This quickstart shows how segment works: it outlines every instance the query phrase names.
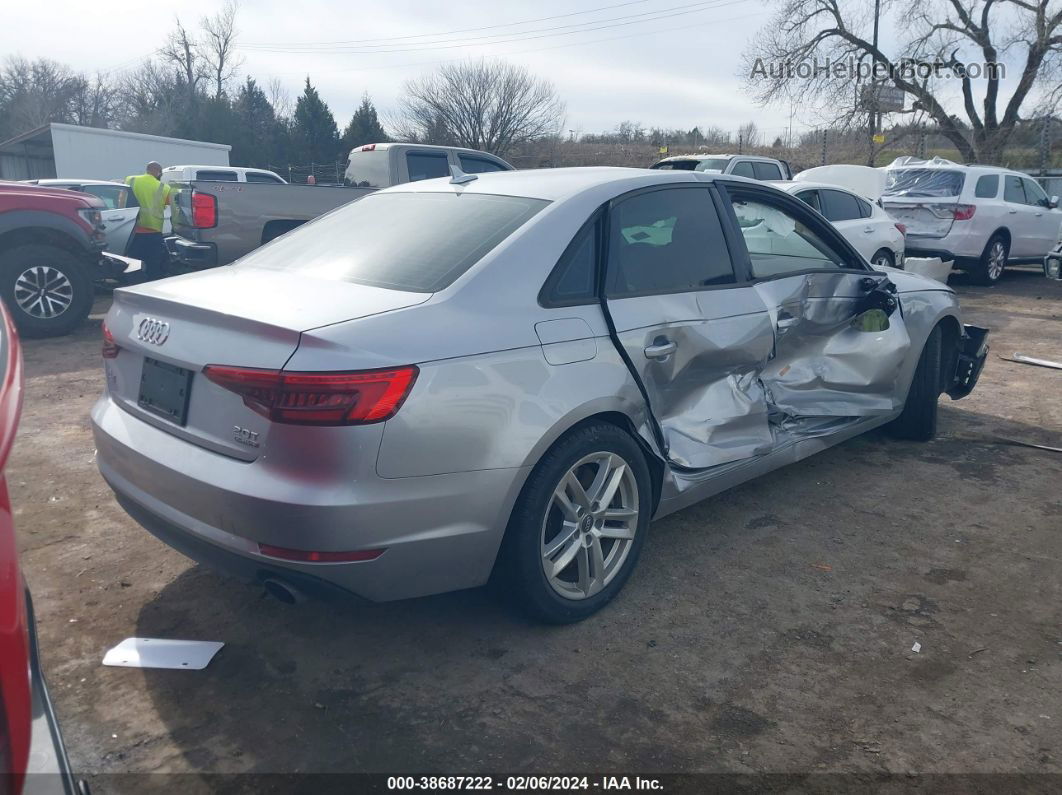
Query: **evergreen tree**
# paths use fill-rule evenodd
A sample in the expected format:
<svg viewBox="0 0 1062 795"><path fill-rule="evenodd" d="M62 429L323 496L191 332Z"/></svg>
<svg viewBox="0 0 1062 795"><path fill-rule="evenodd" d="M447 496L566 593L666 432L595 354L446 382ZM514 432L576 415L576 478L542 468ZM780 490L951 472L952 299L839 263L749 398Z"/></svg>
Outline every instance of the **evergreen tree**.
<svg viewBox="0 0 1062 795"><path fill-rule="evenodd" d="M303 163L330 163L335 161L339 153L339 135L337 126L333 115L307 77L303 94L297 100L292 126L293 152L294 162Z"/></svg>
<svg viewBox="0 0 1062 795"><path fill-rule="evenodd" d="M352 149L363 144L385 142L389 140L386 132L379 121L377 112L368 94L366 93L343 134L341 141L343 154L349 153Z"/></svg>
<svg viewBox="0 0 1062 795"><path fill-rule="evenodd" d="M232 141L233 149L231 155L233 164L238 165L263 167L285 164L287 159L285 150L285 122L279 118L265 93L253 78L247 77L246 82L240 88L234 103L234 110L238 126Z"/></svg>

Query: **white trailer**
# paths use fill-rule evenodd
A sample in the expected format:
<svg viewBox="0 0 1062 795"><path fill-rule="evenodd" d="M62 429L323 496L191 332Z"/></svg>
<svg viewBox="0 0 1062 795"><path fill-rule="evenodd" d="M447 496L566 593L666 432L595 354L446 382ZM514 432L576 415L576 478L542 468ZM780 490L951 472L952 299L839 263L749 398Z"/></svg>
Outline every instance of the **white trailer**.
<svg viewBox="0 0 1062 795"><path fill-rule="evenodd" d="M0 179L15 180L59 178L115 180L143 172L145 164L153 160L165 166L186 163L228 166L231 145L188 140L116 130L103 129L58 123L51 123L0 143Z"/></svg>

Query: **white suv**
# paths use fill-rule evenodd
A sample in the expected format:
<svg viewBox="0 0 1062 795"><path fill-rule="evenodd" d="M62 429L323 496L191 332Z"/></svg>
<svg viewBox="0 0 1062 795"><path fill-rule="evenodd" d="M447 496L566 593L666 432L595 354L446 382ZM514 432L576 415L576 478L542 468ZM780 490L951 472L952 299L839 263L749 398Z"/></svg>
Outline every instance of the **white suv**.
<svg viewBox="0 0 1062 795"><path fill-rule="evenodd" d="M924 161L904 158L889 167L882 202L889 214L906 227L908 256L935 256L954 261L957 268L969 271L983 284L993 284L1000 278L1007 264L1040 264L1059 239L1062 219L1057 196L1050 198L1033 179L1022 173L992 166L962 165L940 158Z"/></svg>

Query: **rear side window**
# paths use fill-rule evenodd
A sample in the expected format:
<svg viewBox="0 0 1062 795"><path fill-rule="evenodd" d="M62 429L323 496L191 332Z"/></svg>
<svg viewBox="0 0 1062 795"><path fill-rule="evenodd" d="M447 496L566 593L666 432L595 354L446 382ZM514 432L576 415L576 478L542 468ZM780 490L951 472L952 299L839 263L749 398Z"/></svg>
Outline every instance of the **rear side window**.
<svg viewBox="0 0 1062 795"><path fill-rule="evenodd" d="M237 173L233 171L219 170L199 170L196 174L196 179L203 181L230 181L234 182L238 181Z"/></svg>
<svg viewBox="0 0 1062 795"><path fill-rule="evenodd" d="M569 245L545 284L540 296L542 304L546 306L567 306L588 303L595 299L595 277L600 229L600 219L584 225Z"/></svg>
<svg viewBox="0 0 1062 795"><path fill-rule="evenodd" d="M448 176L450 175L447 155L438 154L409 152L406 156L407 166L409 174L409 182Z"/></svg>
<svg viewBox="0 0 1062 795"><path fill-rule="evenodd" d="M704 189L664 189L635 195L620 202L611 210L606 291L611 298L645 294L692 291L715 285L730 284L736 281L729 253L710 192Z"/></svg>
<svg viewBox="0 0 1062 795"><path fill-rule="evenodd" d="M282 184L282 180L270 174L255 172L246 172L246 181L249 183L257 183Z"/></svg>
<svg viewBox="0 0 1062 795"><path fill-rule="evenodd" d="M138 206L135 196L128 187L121 185L85 185L80 188L85 193L93 195L101 199L109 210Z"/></svg>
<svg viewBox="0 0 1062 795"><path fill-rule="evenodd" d="M742 161L735 166L730 173L734 175L751 178L756 178L752 163L748 161Z"/></svg>
<svg viewBox="0 0 1062 795"><path fill-rule="evenodd" d="M980 198L996 198L999 188L999 179L998 175L984 175L979 177L975 186L975 197Z"/></svg>
<svg viewBox="0 0 1062 795"><path fill-rule="evenodd" d="M1017 176L1004 176L1004 200L1008 202L1022 204L1026 203L1026 198L1021 179Z"/></svg>
<svg viewBox="0 0 1062 795"><path fill-rule="evenodd" d="M549 203L543 199L480 194L426 193L382 193L369 195L309 223L244 257L237 267L254 267L291 271L327 281L343 281L405 291L427 293L444 289Z"/></svg>
<svg viewBox="0 0 1062 795"><path fill-rule="evenodd" d="M778 166L774 163L754 162L753 167L755 178L761 180L779 180L783 179L781 172Z"/></svg>
<svg viewBox="0 0 1062 795"><path fill-rule="evenodd" d="M509 170L498 163L484 158L472 157L461 155L459 161L462 171L469 174L486 173Z"/></svg>
<svg viewBox="0 0 1062 795"><path fill-rule="evenodd" d="M850 194L834 190L821 190L820 194L822 198L823 212L826 218L832 222L840 222L857 219L863 217L860 210L856 197Z"/></svg>
<svg viewBox="0 0 1062 795"><path fill-rule="evenodd" d="M797 198L803 201L816 210L822 212L818 191L804 191L797 194Z"/></svg>
<svg viewBox="0 0 1062 795"><path fill-rule="evenodd" d="M871 204L863 199L856 196L856 201L859 207L860 213L862 218L870 218L873 214L873 210Z"/></svg>

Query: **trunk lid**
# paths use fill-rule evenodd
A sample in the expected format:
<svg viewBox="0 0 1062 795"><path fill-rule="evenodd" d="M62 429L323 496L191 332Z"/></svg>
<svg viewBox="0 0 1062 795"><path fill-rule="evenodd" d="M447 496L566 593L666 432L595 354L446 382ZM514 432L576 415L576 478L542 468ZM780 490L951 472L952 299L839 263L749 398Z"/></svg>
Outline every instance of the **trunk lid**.
<svg viewBox="0 0 1062 795"><path fill-rule="evenodd" d="M406 292L335 281L324 281L286 272L240 267L229 267L117 290L105 322L120 351L116 358L106 360L108 392L118 405L160 429L218 453L249 461L266 451L271 422L242 403L242 398L207 379L201 371L207 364L282 370L297 348L303 331L413 306L427 300L431 294ZM368 365L352 360L348 369L355 370Z"/></svg>
<svg viewBox="0 0 1062 795"><path fill-rule="evenodd" d="M937 198L920 200L906 199L891 199L886 196L883 200L883 207L894 220L905 225L907 236L930 238L943 238L950 232L954 221L954 212L958 198Z"/></svg>

